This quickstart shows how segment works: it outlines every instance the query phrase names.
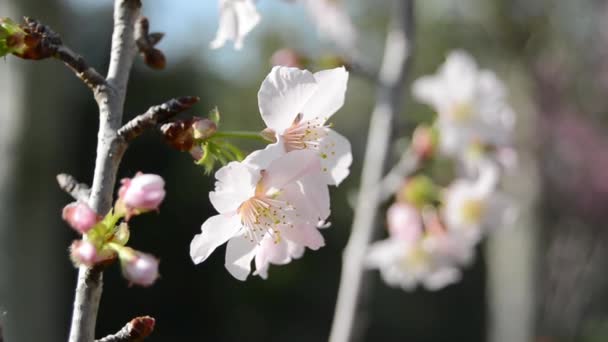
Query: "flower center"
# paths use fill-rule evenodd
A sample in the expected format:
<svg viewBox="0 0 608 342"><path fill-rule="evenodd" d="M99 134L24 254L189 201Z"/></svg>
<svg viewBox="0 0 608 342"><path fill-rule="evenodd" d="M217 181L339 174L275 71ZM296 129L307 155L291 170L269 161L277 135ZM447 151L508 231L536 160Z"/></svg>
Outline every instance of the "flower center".
<svg viewBox="0 0 608 342"><path fill-rule="evenodd" d="M459 102L461 103L457 103L452 106L451 115L454 121L461 122L469 120L473 115L473 108L471 104L467 102Z"/></svg>
<svg viewBox="0 0 608 342"><path fill-rule="evenodd" d="M294 209L289 203L262 195L256 195L242 203L238 210L241 220L241 222L247 231L247 237L253 242L259 243L266 233L270 233L276 243L281 242L281 228L290 225L287 219L289 214L286 212Z"/></svg>
<svg viewBox="0 0 608 342"><path fill-rule="evenodd" d="M314 149L319 149L321 139L327 135L325 128L329 126L324 126L324 120L318 118L316 119L306 121L302 121L303 116L300 112L296 117L293 123L283 134L284 142L286 151L289 152L295 150L300 150L309 148Z"/></svg>
<svg viewBox="0 0 608 342"><path fill-rule="evenodd" d="M484 204L482 200L476 199L467 200L462 204L461 213L463 220L468 224L476 224L480 222L483 214L484 208Z"/></svg>

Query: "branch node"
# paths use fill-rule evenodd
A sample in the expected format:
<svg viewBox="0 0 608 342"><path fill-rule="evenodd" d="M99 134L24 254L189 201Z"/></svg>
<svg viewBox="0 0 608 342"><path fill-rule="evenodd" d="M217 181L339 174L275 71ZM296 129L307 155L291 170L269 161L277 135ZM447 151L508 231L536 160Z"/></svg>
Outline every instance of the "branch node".
<svg viewBox="0 0 608 342"><path fill-rule="evenodd" d="M87 202L89 198L90 194L90 189L88 185L84 183L79 183L76 178L68 174L63 173L57 175L56 178L59 185L60 189L64 191L70 195L78 201Z"/></svg>
<svg viewBox="0 0 608 342"><path fill-rule="evenodd" d="M127 142L131 141L141 134L147 129L152 128L158 124L163 123L180 113L189 109L201 99L195 96L185 96L187 97L174 98L162 104L151 107L146 112L135 117L118 130L118 135L124 139Z"/></svg>
<svg viewBox="0 0 608 342"><path fill-rule="evenodd" d="M147 17L143 16L137 20L135 27L135 37L137 46L139 51L143 57L145 62L150 68L160 70L165 68L166 64L166 59L162 51L154 47L164 37L164 33L149 33L149 21Z"/></svg>
<svg viewBox="0 0 608 342"><path fill-rule="evenodd" d="M146 338L150 336L154 329L155 325L155 318L148 316L144 316L140 317L137 317L133 319L128 323L120 330L116 333L95 341L98 342L137 342L142 341Z"/></svg>

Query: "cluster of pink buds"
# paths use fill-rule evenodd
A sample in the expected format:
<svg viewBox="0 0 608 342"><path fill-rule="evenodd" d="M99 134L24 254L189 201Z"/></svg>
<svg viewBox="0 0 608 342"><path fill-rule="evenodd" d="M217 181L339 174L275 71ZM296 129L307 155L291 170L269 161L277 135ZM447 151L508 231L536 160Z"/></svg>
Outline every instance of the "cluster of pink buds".
<svg viewBox="0 0 608 342"><path fill-rule="evenodd" d="M82 239L74 241L70 248L71 259L76 266L84 265L90 267L110 264L118 258L121 263L123 274L130 283L142 286L151 286L158 277L158 259L151 255L137 251L126 246L130 236L130 231L127 221L133 216L158 209L165 197L164 180L159 175L138 173L135 177L123 179L118 198L113 209L108 212L105 217L101 217L84 202L76 202L68 204L63 210L62 217L73 229L82 235Z"/></svg>

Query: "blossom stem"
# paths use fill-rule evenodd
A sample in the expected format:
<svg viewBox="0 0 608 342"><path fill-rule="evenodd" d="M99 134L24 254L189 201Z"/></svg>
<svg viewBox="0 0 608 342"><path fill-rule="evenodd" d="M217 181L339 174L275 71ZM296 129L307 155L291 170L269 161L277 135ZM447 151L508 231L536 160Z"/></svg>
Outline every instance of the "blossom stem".
<svg viewBox="0 0 608 342"><path fill-rule="evenodd" d="M213 134L214 137L231 138L238 138L255 140L260 141L267 143L269 142L261 136L259 132L241 131L219 131Z"/></svg>

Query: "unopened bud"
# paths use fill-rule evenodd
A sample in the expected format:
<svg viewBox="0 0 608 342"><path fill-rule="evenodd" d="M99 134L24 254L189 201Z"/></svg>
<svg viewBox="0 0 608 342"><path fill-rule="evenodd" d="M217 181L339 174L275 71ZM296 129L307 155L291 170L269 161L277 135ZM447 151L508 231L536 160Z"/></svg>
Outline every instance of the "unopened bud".
<svg viewBox="0 0 608 342"><path fill-rule="evenodd" d="M166 58L163 52L155 48L151 48L143 53L144 57L144 61L147 65L153 69L160 70L164 69L166 65Z"/></svg>
<svg viewBox="0 0 608 342"><path fill-rule="evenodd" d="M198 161L205 157L204 156L205 154L203 149L199 146L194 146L189 152L195 161Z"/></svg>
<svg viewBox="0 0 608 342"><path fill-rule="evenodd" d="M192 124L192 120L182 120L163 124L160 129L163 135L165 142L171 146L179 151L189 151L193 147L194 143Z"/></svg>
<svg viewBox="0 0 608 342"><path fill-rule="evenodd" d="M192 126L194 139L205 139L210 137L217 131L217 127L216 123L209 119L201 118L193 118Z"/></svg>
<svg viewBox="0 0 608 342"><path fill-rule="evenodd" d="M162 202L166 194L164 188L165 181L159 175L138 173L133 179L126 178L121 181L122 185L119 191L119 200L126 209L128 214L137 213L153 210L157 210Z"/></svg>
<svg viewBox="0 0 608 342"><path fill-rule="evenodd" d="M280 66L301 68L303 67L302 58L297 52L292 49L286 48L275 51L271 58L271 65L276 66Z"/></svg>
<svg viewBox="0 0 608 342"><path fill-rule="evenodd" d="M22 54L28 46L25 43L26 32L17 24L8 18L0 18L0 57L11 53Z"/></svg>
<svg viewBox="0 0 608 342"><path fill-rule="evenodd" d="M398 194L398 200L409 203L415 207L420 209L427 205L433 205L438 199L439 194L435 185L431 179L424 175L419 175L408 179L402 189Z"/></svg>
<svg viewBox="0 0 608 342"><path fill-rule="evenodd" d="M62 217L71 227L80 233L84 234L94 227L96 223L100 221L101 218L85 203L81 202L74 202L67 205L63 208Z"/></svg>
<svg viewBox="0 0 608 342"><path fill-rule="evenodd" d="M438 144L439 138L437 130L431 127L425 125L421 125L416 128L413 134L412 143L412 148L414 152L419 158L423 159L427 159L433 156L437 148Z"/></svg>
<svg viewBox="0 0 608 342"><path fill-rule="evenodd" d="M70 256L75 265L84 265L91 266L95 264L98 260L98 255L96 247L92 243L88 241L81 240L77 240L72 243L70 250Z"/></svg>
<svg viewBox="0 0 608 342"><path fill-rule="evenodd" d="M148 254L132 250L130 253L120 253L122 269L124 277L132 283L138 285L146 287L150 286L159 278L158 268L159 262L157 258L149 254Z"/></svg>

